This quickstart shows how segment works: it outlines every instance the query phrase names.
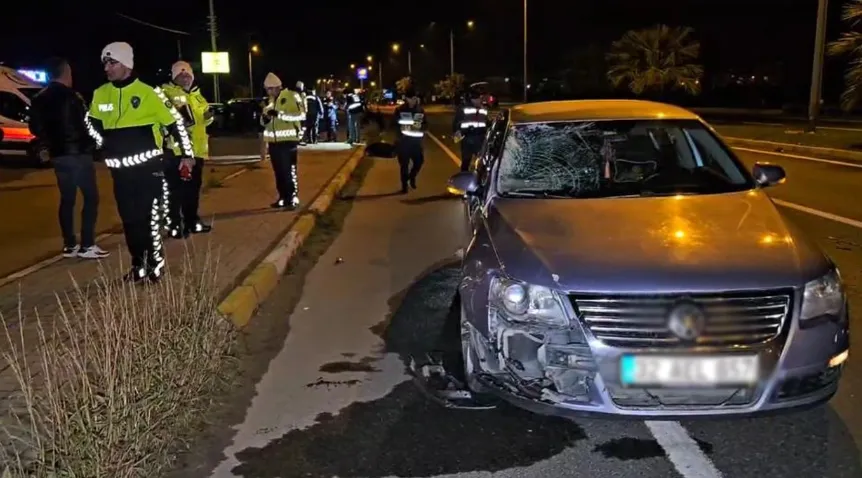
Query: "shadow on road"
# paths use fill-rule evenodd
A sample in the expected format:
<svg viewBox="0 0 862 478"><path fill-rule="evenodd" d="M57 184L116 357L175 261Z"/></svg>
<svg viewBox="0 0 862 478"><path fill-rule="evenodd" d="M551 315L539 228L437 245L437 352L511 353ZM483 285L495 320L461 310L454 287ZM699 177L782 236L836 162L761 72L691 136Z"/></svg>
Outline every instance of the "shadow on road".
<svg viewBox="0 0 862 478"><path fill-rule="evenodd" d="M293 430L260 449L246 449L236 455L242 463L231 471L240 476L265 478L272 477L372 477L399 476L422 477L477 471L494 471L527 466L556 455L586 437L584 431L571 421L536 415L506 406L481 412L445 409L425 397L412 382L403 382L380 400L353 403L335 415L325 413L317 416L317 423L308 428ZM383 338L386 352L398 354L406 364L409 357L446 348L450 352L459 348L457 328L446 327L458 278L457 263L437 266L421 277L411 287L389 300L393 311L388 319L371 330Z"/></svg>

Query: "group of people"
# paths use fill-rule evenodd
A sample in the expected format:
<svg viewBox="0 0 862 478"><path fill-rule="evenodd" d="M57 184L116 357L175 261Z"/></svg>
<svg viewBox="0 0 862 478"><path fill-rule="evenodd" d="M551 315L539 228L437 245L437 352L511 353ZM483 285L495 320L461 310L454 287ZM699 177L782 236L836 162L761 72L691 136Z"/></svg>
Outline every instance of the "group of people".
<svg viewBox="0 0 862 478"><path fill-rule="evenodd" d="M132 282L158 281L164 273L165 257L162 240L162 231L175 238L209 232L212 227L201 221L198 212L205 158L209 155L206 127L214 120L209 104L194 84L194 74L189 63L178 61L172 67L172 81L160 87L153 87L141 81L134 72L134 51L128 43L116 42L105 46L100 57L108 82L95 90L89 108L81 95L73 89L71 65L63 59L52 59L47 66L52 82L34 97L31 107L30 130L51 156L60 192L59 220L64 240L63 256L96 259L107 257L109 253L95 244L95 226L98 213L99 195L94 164L98 154L109 169L113 180L113 190L131 260L131 269L124 278ZM73 226L76 197L80 188L84 201L79 242Z"/></svg>
<svg viewBox="0 0 862 478"><path fill-rule="evenodd" d="M142 82L135 73L133 48L126 42L114 42L103 48L100 58L108 81L94 91L90 107L73 88L71 64L62 59L51 60L47 66L52 82L32 100L30 129L51 156L60 192L59 220L64 242L62 256L99 259L110 255L94 242L99 196L94 163L98 154L111 172L115 198L131 260L131 270L123 277L130 282L158 282L164 273L165 261L162 232L175 239L212 231L212 227L202 221L198 213L205 159L209 157L207 127L213 120L212 110L196 85L191 65L180 60L171 67L171 81L157 88ZM346 91L344 105L340 108L330 91L322 101L313 90L306 92L301 81L295 91L284 87L280 78L270 72L263 81L267 96L260 121L274 173L278 198L270 207L292 211L299 206L297 149L300 144L318 142L320 121L326 118L329 142L336 139L339 109L344 109L348 125L348 144L360 144L360 119L365 107L358 93ZM417 94L410 90L395 113L398 127L397 147L402 193L417 187L416 180L424 161L423 140L428 124ZM487 112L475 96L472 104L456 113L456 137L462 137L462 170L466 170L481 145L487 123ZM77 191L81 189L84 201L79 242L73 226Z"/></svg>

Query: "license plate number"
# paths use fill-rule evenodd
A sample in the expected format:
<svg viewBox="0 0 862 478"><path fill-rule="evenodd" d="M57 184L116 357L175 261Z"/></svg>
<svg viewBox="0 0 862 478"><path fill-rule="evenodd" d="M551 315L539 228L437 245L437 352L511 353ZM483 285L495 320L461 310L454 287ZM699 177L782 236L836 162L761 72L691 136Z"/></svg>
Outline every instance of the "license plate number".
<svg viewBox="0 0 862 478"><path fill-rule="evenodd" d="M626 355L620 360L621 372L620 378L623 385L638 386L687 387L749 385L755 383L759 376L759 363L757 355L700 356L692 357L679 356L633 355Z"/></svg>

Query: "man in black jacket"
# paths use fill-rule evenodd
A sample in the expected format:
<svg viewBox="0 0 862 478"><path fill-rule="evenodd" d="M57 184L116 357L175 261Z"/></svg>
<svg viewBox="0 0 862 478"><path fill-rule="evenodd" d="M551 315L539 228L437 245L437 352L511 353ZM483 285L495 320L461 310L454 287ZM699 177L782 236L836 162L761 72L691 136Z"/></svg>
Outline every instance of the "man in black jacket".
<svg viewBox="0 0 862 478"><path fill-rule="evenodd" d="M95 227L97 218L99 197L94 162L95 141L90 136L86 105L83 99L72 87L72 74L70 65L64 59L53 59L48 62L48 73L52 83L34 97L30 111L30 130L48 151L54 168L60 193L59 220L64 240L63 256L96 259L107 257L108 253L95 244ZM74 229L74 213L78 188L84 199L81 222L81 241L79 246Z"/></svg>

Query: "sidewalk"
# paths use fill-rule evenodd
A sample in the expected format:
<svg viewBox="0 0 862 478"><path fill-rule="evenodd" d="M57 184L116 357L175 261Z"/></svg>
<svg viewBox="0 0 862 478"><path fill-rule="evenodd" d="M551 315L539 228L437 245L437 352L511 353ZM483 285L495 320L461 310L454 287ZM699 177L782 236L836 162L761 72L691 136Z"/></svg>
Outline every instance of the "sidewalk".
<svg viewBox="0 0 862 478"><path fill-rule="evenodd" d="M178 268L187 249L197 259L210 251L218 256L217 279L219 289L226 294L257 261L261 259L290 226L296 216L296 212L276 211L268 207L277 198L270 162L262 162L220 187L214 188L202 198L201 215L205 221L212 221L214 231L210 234L192 237L186 241L167 240L165 244L169 267L174 263ZM99 262L72 259L58 262L23 278L19 281L0 287L0 309L15 339L23 326L24 346L31 358L37 355L26 344L37 344L36 320L26 320L22 325L18 318L19 297L25 317L32 317L35 307L42 319L50 319L58 310L56 295L61 297L72 289L72 278L84 287L99 276ZM299 194L303 205L307 206L352 154L362 154L353 149L344 151L316 151L304 150L299 153ZM120 262L128 265L128 256L121 235L114 235L102 241L102 246L113 253L109 260L102 261L102 267L116 275L121 275ZM6 363L0 363L0 397L5 397L16 390L17 384ZM43 320L43 325L50 324L51 320Z"/></svg>

